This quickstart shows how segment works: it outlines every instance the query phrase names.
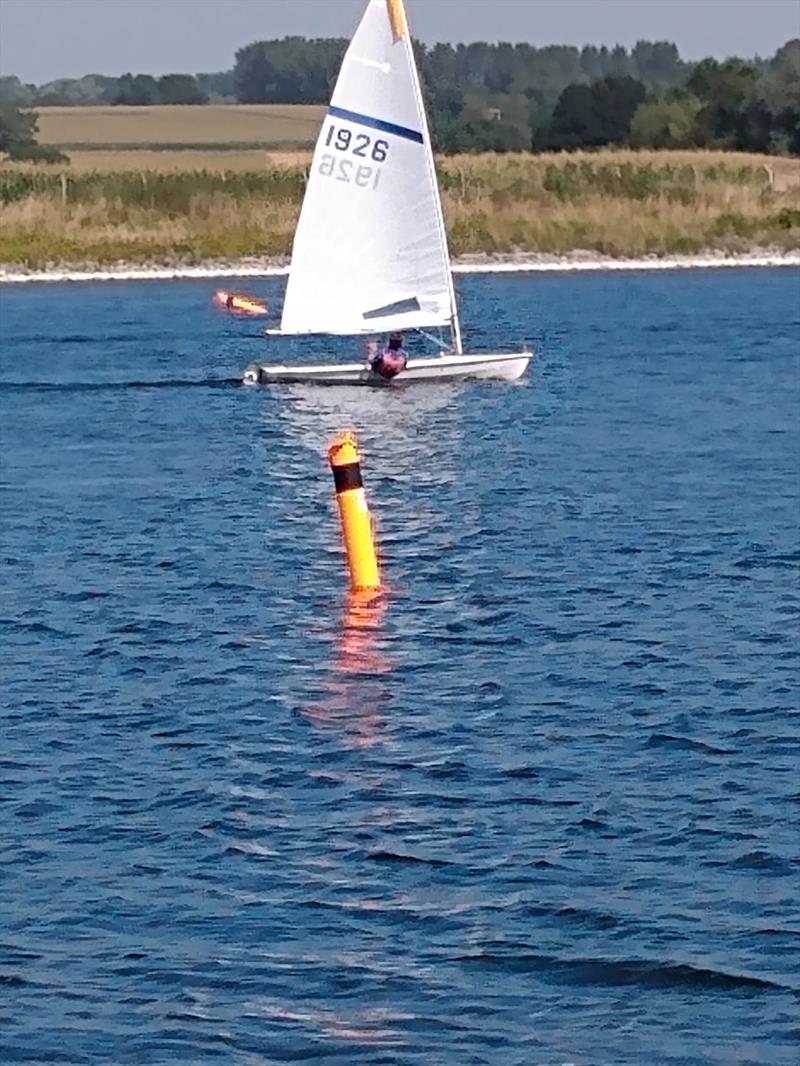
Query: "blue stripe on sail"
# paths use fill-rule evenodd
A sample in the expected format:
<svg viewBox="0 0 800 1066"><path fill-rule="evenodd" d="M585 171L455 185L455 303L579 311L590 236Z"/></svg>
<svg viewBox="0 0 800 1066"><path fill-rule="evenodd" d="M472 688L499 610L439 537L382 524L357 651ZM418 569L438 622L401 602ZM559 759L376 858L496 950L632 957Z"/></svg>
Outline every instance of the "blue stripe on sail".
<svg viewBox="0 0 800 1066"><path fill-rule="evenodd" d="M350 121L358 124L413 141L420 144L424 143L423 136L421 132L376 118L331 105L328 109L329 115Z"/></svg>

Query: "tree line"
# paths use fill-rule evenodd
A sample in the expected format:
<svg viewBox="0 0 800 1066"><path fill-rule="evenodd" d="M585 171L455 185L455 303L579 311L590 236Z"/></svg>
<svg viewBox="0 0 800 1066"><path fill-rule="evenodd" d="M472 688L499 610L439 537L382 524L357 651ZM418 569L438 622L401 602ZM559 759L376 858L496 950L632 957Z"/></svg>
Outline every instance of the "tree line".
<svg viewBox="0 0 800 1066"><path fill-rule="evenodd" d="M25 84L16 76L0 76L0 104L10 104L22 108L40 106L94 106L111 105L148 106L162 104L196 105L210 103L213 97L222 97L233 84L230 74L206 75L171 73L157 78L147 74L126 73L119 77L91 74L75 79L59 79L40 86ZM219 84L223 90L222 95L215 90Z"/></svg>
<svg viewBox="0 0 800 1066"><path fill-rule="evenodd" d="M499 43L414 45L437 149L442 152L556 150L622 145L662 148L717 147L773 153L800 154L800 39L793 39L768 59L685 62L673 43L640 41L632 48L545 46ZM65 79L40 87L23 85L16 77L0 78L0 105L30 106L50 104L198 104L208 102L326 104L348 42L344 39L289 38L254 42L237 51L233 70L214 74L169 74L157 79L144 74L126 74L116 79L93 74L81 79Z"/></svg>
<svg viewBox="0 0 800 1066"><path fill-rule="evenodd" d="M674 43L640 41L632 48L547 46L540 48L525 44L414 45L436 147L441 152L559 150L629 144L640 148L718 147L772 153L800 153L800 39L790 40L768 60L705 59L698 63L683 62ZM310 40L295 38L251 43L237 52L233 75L237 101L253 103L326 103L347 44L346 40Z"/></svg>

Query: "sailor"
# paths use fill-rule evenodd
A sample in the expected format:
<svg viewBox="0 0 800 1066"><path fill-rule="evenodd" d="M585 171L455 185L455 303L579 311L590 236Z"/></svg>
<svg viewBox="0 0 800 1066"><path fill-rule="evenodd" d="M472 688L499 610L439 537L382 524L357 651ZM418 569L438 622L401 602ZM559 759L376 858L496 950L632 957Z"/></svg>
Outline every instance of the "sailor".
<svg viewBox="0 0 800 1066"><path fill-rule="evenodd" d="M382 350L378 351L376 342L369 342L369 356L367 365L372 372L388 380L392 379L406 368L408 357L403 348L403 338L400 333L394 332L389 335L387 344Z"/></svg>

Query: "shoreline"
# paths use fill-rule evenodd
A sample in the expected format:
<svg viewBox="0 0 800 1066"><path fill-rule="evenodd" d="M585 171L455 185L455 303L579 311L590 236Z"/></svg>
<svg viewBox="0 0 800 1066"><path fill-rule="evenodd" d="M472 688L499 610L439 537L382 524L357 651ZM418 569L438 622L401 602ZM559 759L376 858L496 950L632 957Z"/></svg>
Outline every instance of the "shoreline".
<svg viewBox="0 0 800 1066"><path fill-rule="evenodd" d="M729 253L711 250L690 255L654 256L638 258L614 258L590 251L577 250L567 254L525 253L475 253L454 258L451 266L454 274L576 272L674 270L730 268L800 267L800 250L786 251L780 249L758 248L744 253ZM183 263L138 265L122 262L102 266L90 263L54 265L44 269L28 269L16 264L0 264L0 284L47 283L94 281L170 280L189 279L259 278L287 275L289 270L289 257L259 257L236 260L217 260L195 265Z"/></svg>

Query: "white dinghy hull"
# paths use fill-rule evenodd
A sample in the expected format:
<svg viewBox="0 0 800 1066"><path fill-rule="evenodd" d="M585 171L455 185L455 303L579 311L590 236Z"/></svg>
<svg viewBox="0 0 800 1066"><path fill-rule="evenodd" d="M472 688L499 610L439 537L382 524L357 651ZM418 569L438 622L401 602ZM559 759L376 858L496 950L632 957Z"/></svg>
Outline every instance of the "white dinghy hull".
<svg viewBox="0 0 800 1066"><path fill-rule="evenodd" d="M395 386L416 383L441 383L480 379L515 381L523 375L532 356L530 352L470 355L447 355L424 359L410 359L405 370L394 378L387 380L367 369L363 363L355 363L320 365L273 365L254 363L246 367L242 380L247 385L302 383L325 385Z"/></svg>

